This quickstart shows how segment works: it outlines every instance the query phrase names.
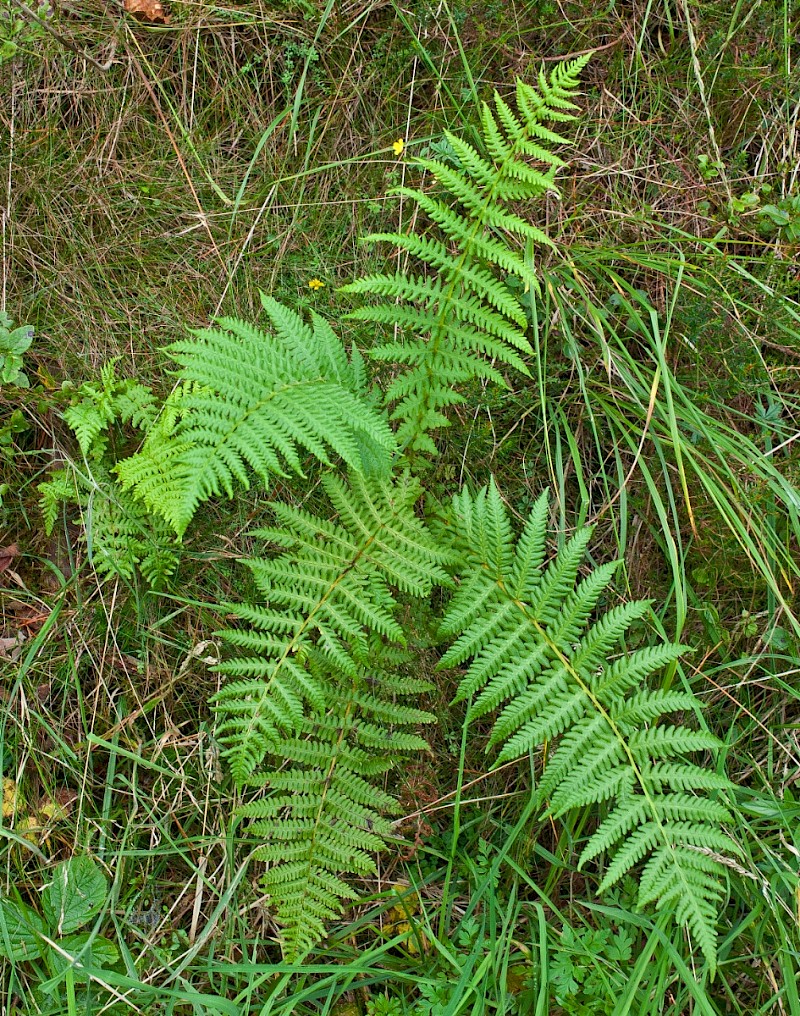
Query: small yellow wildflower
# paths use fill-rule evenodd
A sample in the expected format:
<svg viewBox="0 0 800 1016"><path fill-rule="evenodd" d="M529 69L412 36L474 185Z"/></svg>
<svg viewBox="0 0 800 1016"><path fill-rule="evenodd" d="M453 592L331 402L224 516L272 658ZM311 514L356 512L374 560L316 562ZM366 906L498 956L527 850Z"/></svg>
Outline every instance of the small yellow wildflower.
<svg viewBox="0 0 800 1016"><path fill-rule="evenodd" d="M314 278L308 281L308 286L309 288L316 291L325 287L325 283L318 278Z"/></svg>
<svg viewBox="0 0 800 1016"><path fill-rule="evenodd" d="M402 138L398 138L392 145L393 152L396 156L400 156L404 150L405 144L404 140Z"/></svg>

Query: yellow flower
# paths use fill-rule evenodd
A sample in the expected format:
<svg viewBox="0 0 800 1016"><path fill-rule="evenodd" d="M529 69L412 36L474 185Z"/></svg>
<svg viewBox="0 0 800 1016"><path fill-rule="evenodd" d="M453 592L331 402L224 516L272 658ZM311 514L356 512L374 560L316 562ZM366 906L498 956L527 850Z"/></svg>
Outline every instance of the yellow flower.
<svg viewBox="0 0 800 1016"><path fill-rule="evenodd" d="M325 283L318 278L314 278L308 281L308 287L315 291L325 287Z"/></svg>
<svg viewBox="0 0 800 1016"><path fill-rule="evenodd" d="M392 145L393 152L396 156L400 156L404 150L405 144L404 140L402 138L398 138Z"/></svg>

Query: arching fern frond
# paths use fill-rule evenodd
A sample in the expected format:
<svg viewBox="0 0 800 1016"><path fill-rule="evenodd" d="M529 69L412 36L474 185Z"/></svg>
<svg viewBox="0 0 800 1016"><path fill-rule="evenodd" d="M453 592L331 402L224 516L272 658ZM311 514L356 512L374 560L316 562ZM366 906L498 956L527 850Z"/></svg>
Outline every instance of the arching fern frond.
<svg viewBox="0 0 800 1016"><path fill-rule="evenodd" d="M172 344L167 350L180 367L183 394L170 407L172 425L153 425L141 451L116 466L121 481L153 512L164 518L182 536L199 503L211 495L233 495L235 481L248 486L250 469L268 486L272 474L287 475L287 469L303 475L302 455L309 454L328 465L334 453L354 469L386 476L394 440L383 414L374 407L365 387L363 365L356 351L349 360L342 345L325 320L312 312L309 325L295 312L262 293L262 302L274 328L272 335L237 319L219 318L218 327L195 330L191 338Z"/></svg>
<svg viewBox="0 0 800 1016"><path fill-rule="evenodd" d="M614 572L614 564L602 565L578 581L591 529L579 530L545 567L547 499L541 496L516 542L499 492L494 482L474 496L466 490L454 498L455 542L462 555L462 579L441 627L444 634L457 637L439 664L447 668L471 661L456 698L470 700L468 720L495 713L488 747L499 746L498 764L530 753L546 741L553 745L536 792L554 818L591 805L604 805L606 813L584 847L579 866L605 854L608 862L599 890L603 892L643 861L638 902L672 910L679 925L686 927L714 970L716 959L716 915L726 882L726 867L714 856L739 853L736 844L719 828L732 816L714 794L731 786L724 776L691 763L686 756L696 752L714 752L719 743L711 734L666 722L666 713L695 711L700 705L690 691L650 690L645 682L650 675L676 660L687 647L663 644L613 656L630 625L647 611L648 603L628 603L602 611L601 600Z"/></svg>
<svg viewBox="0 0 800 1016"><path fill-rule="evenodd" d="M426 277L403 272L369 275L342 288L345 292L379 297L380 302L358 308L349 315L352 319L394 325L403 340L375 346L369 356L401 363L408 367L386 392L387 403L394 403L393 418L399 420L398 441L403 448L435 454L430 431L449 424L443 409L463 399L453 388L475 377L505 383L492 361L528 373L521 354L530 352L524 308L506 280L513 279L520 288L538 287L535 268L518 253L519 244L552 245L546 234L513 209L513 203L538 199L547 191L557 192L553 176L564 163L551 149L565 141L545 124L572 120L579 75L589 58L585 56L555 68L548 79L541 73L538 90L518 80L515 110L496 92L493 105L483 104L478 147L445 131L450 159L415 158L412 163L432 176L446 194L434 197L419 189L400 187L393 192L416 203L440 229L443 238L413 233L376 233L365 241L389 243L428 268Z"/></svg>
<svg viewBox="0 0 800 1016"><path fill-rule="evenodd" d="M255 533L284 552L274 557L259 557L248 562L264 603L229 605L229 611L245 622L245 627L222 631L222 639L249 654L222 663L218 670L238 680L226 684L213 700L219 723L217 733L237 782L244 783L280 739L299 730L308 704L319 713L325 696L309 664L314 657L324 660L328 669L346 683L355 680L368 642L375 634L402 644L405 636L395 617L394 588L413 596L426 596L435 583L447 583L447 554L439 548L412 507L420 495L418 484L405 475L391 483L368 479L354 472L348 485L331 474L321 480L332 507L331 520L281 503L271 505L279 525Z"/></svg>
<svg viewBox="0 0 800 1016"><path fill-rule="evenodd" d="M344 878L348 875L371 875L377 871L372 854L383 848L392 828L386 816L398 812L395 800L382 787L387 771L397 766L408 753L428 750L427 742L413 731L418 725L434 722L434 715L403 703L403 697L416 696L433 687L418 679L398 676L398 653L390 654L391 675L380 662L385 650L373 639L366 658L359 653L355 671L345 683L339 675L330 675L329 661L310 656L311 669L324 692L325 706L321 713L303 721L296 736L275 743L275 756L283 760L281 767L254 781L268 789L268 795L240 810L244 817L254 819L247 832L265 841L254 855L269 865L262 881L281 929L284 956L289 963L301 957L326 935L326 925L341 915L344 902L358 897Z"/></svg>

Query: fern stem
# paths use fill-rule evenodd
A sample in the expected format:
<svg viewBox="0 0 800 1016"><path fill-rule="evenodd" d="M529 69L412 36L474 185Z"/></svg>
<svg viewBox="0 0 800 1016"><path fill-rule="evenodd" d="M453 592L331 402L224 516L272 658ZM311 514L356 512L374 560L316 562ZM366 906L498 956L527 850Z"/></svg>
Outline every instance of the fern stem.
<svg viewBox="0 0 800 1016"><path fill-rule="evenodd" d="M470 703L468 703L462 728L456 788L454 796L453 811L452 837L447 867L442 890L442 901L439 913L439 937L444 938L448 931L453 902L450 896L450 887L456 859L461 829L461 804L464 778L467 738L470 725L468 721Z"/></svg>

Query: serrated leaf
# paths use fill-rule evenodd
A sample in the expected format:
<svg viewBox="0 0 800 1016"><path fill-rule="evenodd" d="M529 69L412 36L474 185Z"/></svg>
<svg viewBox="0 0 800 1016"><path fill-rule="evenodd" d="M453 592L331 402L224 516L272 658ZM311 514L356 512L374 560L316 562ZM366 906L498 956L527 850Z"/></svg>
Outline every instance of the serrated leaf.
<svg viewBox="0 0 800 1016"><path fill-rule="evenodd" d="M46 932L43 920L33 909L23 903L0 897L0 956L13 961L21 961L35 959L42 955L42 937Z"/></svg>
<svg viewBox="0 0 800 1016"><path fill-rule="evenodd" d="M47 955L48 966L54 977L61 975L69 966L73 969L76 981L88 981L90 977L84 972L84 968L96 969L112 967L119 960L119 951L115 943L102 936L92 937L92 932L83 932L76 935L72 935L58 942L60 952L51 948ZM91 939L91 944L87 946Z"/></svg>
<svg viewBox="0 0 800 1016"><path fill-rule="evenodd" d="M45 917L54 933L59 936L76 931L97 915L104 905L107 895L107 880L100 868L90 857L78 856L59 864L54 873L53 881L46 887L43 896L43 906Z"/></svg>

